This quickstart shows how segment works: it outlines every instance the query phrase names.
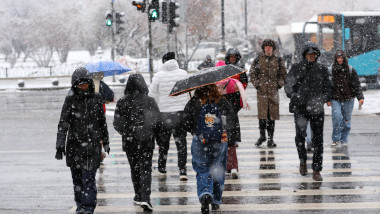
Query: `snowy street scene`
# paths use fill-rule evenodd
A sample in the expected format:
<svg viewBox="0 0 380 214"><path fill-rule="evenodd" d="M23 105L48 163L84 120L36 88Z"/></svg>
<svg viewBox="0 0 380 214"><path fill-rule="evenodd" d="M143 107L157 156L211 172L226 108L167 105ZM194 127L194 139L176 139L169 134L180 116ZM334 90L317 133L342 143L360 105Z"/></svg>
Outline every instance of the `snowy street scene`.
<svg viewBox="0 0 380 214"><path fill-rule="evenodd" d="M18 214L41 213L69 213L82 214L105 213L303 213L380 213L380 2L371 0L302 1L252 0L70 0L10 1L0 0L0 96L3 104L0 116L0 170L0 213Z"/></svg>

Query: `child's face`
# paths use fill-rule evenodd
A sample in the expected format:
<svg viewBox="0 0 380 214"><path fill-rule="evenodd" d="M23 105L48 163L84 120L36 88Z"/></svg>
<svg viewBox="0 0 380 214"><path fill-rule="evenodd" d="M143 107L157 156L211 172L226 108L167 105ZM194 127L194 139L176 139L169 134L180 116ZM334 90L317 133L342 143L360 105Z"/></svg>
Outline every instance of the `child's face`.
<svg viewBox="0 0 380 214"><path fill-rule="evenodd" d="M85 83L83 84L79 84L77 87L82 90L85 91L87 91L89 87L89 83Z"/></svg>

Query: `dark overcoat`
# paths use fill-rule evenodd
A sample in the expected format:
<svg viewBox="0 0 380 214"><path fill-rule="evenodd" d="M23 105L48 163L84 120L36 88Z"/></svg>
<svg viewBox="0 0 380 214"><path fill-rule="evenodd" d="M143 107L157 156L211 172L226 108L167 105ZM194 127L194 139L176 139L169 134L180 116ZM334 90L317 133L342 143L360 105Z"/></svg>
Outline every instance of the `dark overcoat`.
<svg viewBox="0 0 380 214"><path fill-rule="evenodd" d="M251 66L250 71L250 79L252 83L257 90L257 97L258 119L264 119L279 120L280 117L279 112L279 89L283 87L286 76L287 71L283 59L278 57L274 55L268 57L264 53L260 53L258 57L254 61ZM270 118L268 118L268 109L270 113Z"/></svg>

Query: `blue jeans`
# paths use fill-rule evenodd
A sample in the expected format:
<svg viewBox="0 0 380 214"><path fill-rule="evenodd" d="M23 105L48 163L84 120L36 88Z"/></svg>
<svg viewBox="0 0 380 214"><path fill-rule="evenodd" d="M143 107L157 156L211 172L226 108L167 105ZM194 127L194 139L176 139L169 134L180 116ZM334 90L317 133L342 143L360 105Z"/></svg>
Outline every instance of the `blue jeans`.
<svg viewBox="0 0 380 214"><path fill-rule="evenodd" d="M203 195L208 194L213 198L212 204L222 204L222 194L224 189L225 175L227 156L227 143L223 143L203 144L197 136L193 136L192 147L191 145L192 159L192 164L193 168L196 173L197 185L197 194L200 201Z"/></svg>
<svg viewBox="0 0 380 214"><path fill-rule="evenodd" d="M97 170L90 170L78 169L70 168L71 170L73 183L74 187L74 191L75 201L77 205L77 211L82 210L84 210L88 212L94 212L95 206L96 208L97 198L97 193L96 182L95 178Z"/></svg>
<svg viewBox="0 0 380 214"><path fill-rule="evenodd" d="M354 103L354 98L351 99L347 101L341 102L334 100L331 101L332 105L332 120L333 128L332 137L332 141L337 141L343 143L347 143L348 141L348 136L350 132L351 128L351 117L353 109Z"/></svg>

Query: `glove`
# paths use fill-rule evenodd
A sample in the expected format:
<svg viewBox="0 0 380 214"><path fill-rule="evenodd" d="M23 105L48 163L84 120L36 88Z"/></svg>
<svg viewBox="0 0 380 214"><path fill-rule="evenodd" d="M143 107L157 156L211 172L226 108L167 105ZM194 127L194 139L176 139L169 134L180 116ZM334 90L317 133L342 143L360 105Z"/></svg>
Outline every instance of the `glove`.
<svg viewBox="0 0 380 214"><path fill-rule="evenodd" d="M57 149L55 157L57 160L62 160L63 159L63 155L65 155L65 149L62 147L61 147Z"/></svg>
<svg viewBox="0 0 380 214"><path fill-rule="evenodd" d="M110 148L108 144L107 145L103 145L104 151L107 152L107 153L109 156Z"/></svg>

